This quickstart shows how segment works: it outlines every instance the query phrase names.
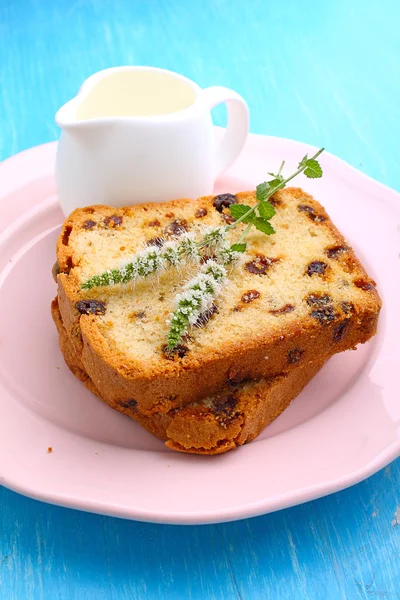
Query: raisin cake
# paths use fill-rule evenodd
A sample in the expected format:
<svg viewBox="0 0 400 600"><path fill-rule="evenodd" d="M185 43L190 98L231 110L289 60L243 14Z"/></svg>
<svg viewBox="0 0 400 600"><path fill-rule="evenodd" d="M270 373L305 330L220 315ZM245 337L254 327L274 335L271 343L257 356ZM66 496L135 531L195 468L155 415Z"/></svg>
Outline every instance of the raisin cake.
<svg viewBox="0 0 400 600"><path fill-rule="evenodd" d="M134 399L142 416L165 413L219 393L229 383L268 378L321 364L335 353L354 348L375 335L381 303L375 285L322 206L308 194L297 188L287 188L276 193L270 200L277 210L272 222L277 233L268 237L255 229L247 236L248 246L242 263L232 269L227 286L204 321L205 326L193 328L172 355L165 352L169 316L183 281L193 274L195 267L173 268L132 285L117 285L82 289L82 284L92 276L117 267L148 244L162 244L165 239L174 239L187 230L201 235L203 227L233 222L228 208L235 201L254 206L256 193L249 192L147 205L136 205L119 209L103 206L88 207L75 210L65 222L57 246L56 278L58 285L58 302L63 325L80 365L103 399L112 406ZM240 224L229 233L232 241L237 239L245 226Z"/></svg>

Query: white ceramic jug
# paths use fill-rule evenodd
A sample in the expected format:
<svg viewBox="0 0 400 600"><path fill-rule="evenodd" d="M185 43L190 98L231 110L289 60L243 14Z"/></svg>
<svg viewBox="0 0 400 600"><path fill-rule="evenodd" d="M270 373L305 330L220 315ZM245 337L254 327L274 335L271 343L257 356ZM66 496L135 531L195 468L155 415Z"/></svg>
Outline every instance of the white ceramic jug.
<svg viewBox="0 0 400 600"><path fill-rule="evenodd" d="M184 197L193 198L212 193L215 179L234 162L245 142L249 125L248 109L244 100L235 92L223 87L211 87L203 90L192 81L176 73L151 67L119 67L105 70L95 74L86 80L76 97L64 105L56 114L56 121L62 130L56 161L56 179L59 198L63 211L67 216L74 208L95 204L121 206L136 203L157 202ZM227 130L221 142L216 145L210 109L223 102L227 103L228 113Z"/></svg>

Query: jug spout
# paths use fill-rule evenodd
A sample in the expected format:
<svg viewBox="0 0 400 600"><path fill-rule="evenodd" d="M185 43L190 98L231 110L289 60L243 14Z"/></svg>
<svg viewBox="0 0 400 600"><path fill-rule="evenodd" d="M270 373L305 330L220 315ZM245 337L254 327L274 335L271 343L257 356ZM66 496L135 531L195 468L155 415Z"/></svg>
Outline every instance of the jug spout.
<svg viewBox="0 0 400 600"><path fill-rule="evenodd" d="M92 135L102 130L104 124L102 119L84 119L79 115L79 111L81 104L79 96L69 101L59 109L55 116L55 120L57 124L63 132L71 134L77 137L81 137L90 131Z"/></svg>
<svg viewBox="0 0 400 600"><path fill-rule="evenodd" d="M74 98L68 102L57 111L55 118L57 125L64 131L69 131L75 128L78 122L77 115L78 109L78 105L75 98Z"/></svg>

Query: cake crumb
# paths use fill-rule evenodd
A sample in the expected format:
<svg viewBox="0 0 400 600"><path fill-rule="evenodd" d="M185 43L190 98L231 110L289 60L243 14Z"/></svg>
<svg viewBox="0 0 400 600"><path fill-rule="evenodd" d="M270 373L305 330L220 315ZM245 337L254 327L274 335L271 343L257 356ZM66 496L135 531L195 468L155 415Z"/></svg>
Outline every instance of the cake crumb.
<svg viewBox="0 0 400 600"><path fill-rule="evenodd" d="M48 453L52 453L53 450L52 447L48 447L47 452Z"/></svg>

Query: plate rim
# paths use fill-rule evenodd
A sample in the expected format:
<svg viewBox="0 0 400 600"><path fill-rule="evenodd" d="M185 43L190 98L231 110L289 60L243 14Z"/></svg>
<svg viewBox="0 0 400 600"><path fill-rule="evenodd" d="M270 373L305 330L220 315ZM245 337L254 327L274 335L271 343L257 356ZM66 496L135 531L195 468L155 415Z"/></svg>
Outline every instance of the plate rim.
<svg viewBox="0 0 400 600"><path fill-rule="evenodd" d="M131 507L106 505L94 499L84 499L66 494L44 492L39 488L27 485L20 481L9 476L5 479L0 470L0 483L17 492L42 501L76 509L155 523L184 524L196 524L215 523L238 520L271 512L318 498L340 490L359 482L375 473L400 455L400 438L397 438L362 468L350 472L331 481L328 490L326 484L309 485L275 497L271 500L264 498L252 503L240 507L211 511L178 513L158 511L147 511ZM400 216L400 195L397 191L374 179L332 154L325 151L325 155L366 183L385 193L384 201L388 200L392 206ZM31 162L33 155L48 152L50 156L55 157L57 142L49 142L23 151L6 159L0 163L0 176L6 169L19 170L21 161ZM263 141L272 140L295 145L303 149L314 149L311 145L285 138L250 133L249 138L255 138ZM234 165L227 173L233 174L236 170ZM52 423L51 427L60 428Z"/></svg>

